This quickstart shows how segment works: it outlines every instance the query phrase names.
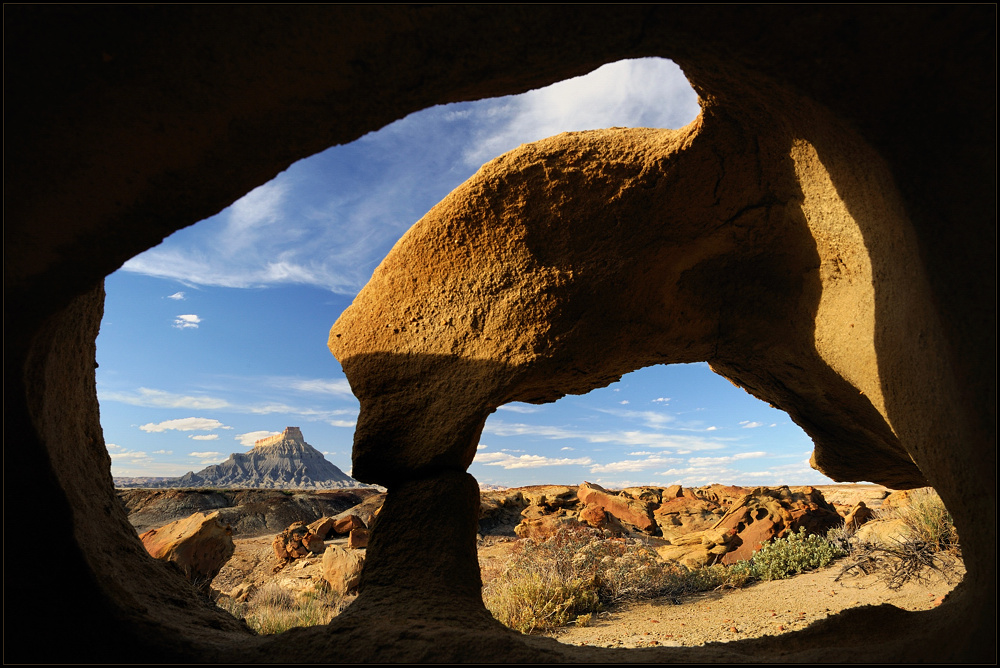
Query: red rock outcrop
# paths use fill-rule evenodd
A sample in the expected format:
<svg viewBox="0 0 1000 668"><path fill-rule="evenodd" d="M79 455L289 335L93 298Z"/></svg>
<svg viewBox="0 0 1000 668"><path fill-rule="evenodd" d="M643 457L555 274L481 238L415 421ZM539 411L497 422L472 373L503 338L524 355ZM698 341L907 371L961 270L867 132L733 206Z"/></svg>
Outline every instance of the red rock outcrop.
<svg viewBox="0 0 1000 668"><path fill-rule="evenodd" d="M732 505L725 515L716 524L712 529L723 529L733 533L729 548L721 560L724 564L732 564L742 560L749 560L763 544L775 538L781 538L803 527L810 533L825 535L826 531L840 524L842 519L833 507L825 501L819 491L807 487L805 492L792 492L787 486L775 489L756 488Z"/></svg>
<svg viewBox="0 0 1000 668"><path fill-rule="evenodd" d="M609 493L601 487L591 483L585 482L578 487L577 495L581 502L589 506L597 507L614 516L619 520L633 526L639 530L651 534L656 533L657 527L652 515L653 504L649 502L638 501L633 498Z"/></svg>
<svg viewBox="0 0 1000 668"><path fill-rule="evenodd" d="M323 539L313 532L303 522L299 521L292 524L280 534L276 535L272 543L273 550L277 559L283 561L298 559L306 556L311 553L318 554L324 553L325 545Z"/></svg>
<svg viewBox="0 0 1000 668"><path fill-rule="evenodd" d="M162 527L148 530L140 536L141 542L152 557L172 563L193 583L205 589L233 554L235 550L231 529L218 521L218 512L207 513L198 512L185 519L176 521Z"/></svg>

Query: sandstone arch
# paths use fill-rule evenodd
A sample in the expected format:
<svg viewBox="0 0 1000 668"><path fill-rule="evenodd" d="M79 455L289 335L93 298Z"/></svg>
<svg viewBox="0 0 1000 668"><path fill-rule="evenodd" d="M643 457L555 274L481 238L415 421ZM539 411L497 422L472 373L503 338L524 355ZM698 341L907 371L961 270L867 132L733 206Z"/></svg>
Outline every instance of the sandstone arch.
<svg viewBox="0 0 1000 668"><path fill-rule="evenodd" d="M94 388L93 346L100 320L102 277L173 231L210 215L296 160L431 104L523 91L626 57L661 55L680 63L707 105L743 128L778 128L780 154L802 188L805 216L794 224L814 240L817 258L827 259L822 231L847 208L867 251L873 288L864 342L878 368L860 365L834 328L812 340L820 359L851 386L859 387L924 477L939 490L959 524L969 572L961 588L935 612L910 615L879 608L844 615L819 628L783 638L695 650L628 652L628 660L739 660L767 656L800 660L992 660L995 647L995 7L947 8L648 7L576 9L570 22L559 7L276 8L8 6L5 10L5 517L14 523L27 501L68 544L63 551L38 555L34 567L62 577L30 581L8 563L4 601L18 612L7 620L7 660L88 661L142 659L196 661L421 659L604 660L621 654L562 647L498 630L475 604L474 570L467 559L471 511L464 506L441 530L457 548L431 558L436 542L420 553L428 570L449 566L461 585L454 596L423 597L419 577L394 578L390 569L372 569L361 603L333 627L254 640L144 555L114 499ZM391 517L420 521L418 498L448 489L471 500L469 479L444 461L393 485ZM407 525L396 521L371 547L371 560L392 565L402 557L388 538ZM40 620L62 630L62 642L40 647L24 643ZM822 289L814 305L838 313L857 293ZM731 363L719 369L751 387L763 381ZM868 633L862 653L841 641L862 626ZM828 286L836 266L821 264L819 285ZM890 463L903 461L890 438L883 449ZM871 187L891 197L878 205L865 194Z"/></svg>

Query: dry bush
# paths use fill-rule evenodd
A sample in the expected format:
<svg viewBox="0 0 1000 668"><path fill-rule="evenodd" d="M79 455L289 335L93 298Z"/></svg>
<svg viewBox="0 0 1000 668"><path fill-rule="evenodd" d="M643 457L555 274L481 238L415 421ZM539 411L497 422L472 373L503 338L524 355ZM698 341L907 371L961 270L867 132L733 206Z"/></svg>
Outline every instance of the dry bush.
<svg viewBox="0 0 1000 668"><path fill-rule="evenodd" d="M851 535L845 539L849 547L850 557L837 579L849 574L861 575L876 574L892 589L896 589L911 581L928 581L931 573L936 573L950 584L959 580L960 551L957 532L952 519L943 502L934 490L928 488L912 492L909 504L901 507L876 511L876 520L901 520L904 527L903 535L900 539L877 542L864 542Z"/></svg>
<svg viewBox="0 0 1000 668"><path fill-rule="evenodd" d="M548 630L571 623L585 625L602 606L624 601L683 594L729 586L741 586L746 579L722 566L691 570L674 563L661 561L654 550L639 540L609 537L593 530L563 530L545 539L526 539L520 542L503 565L492 564L483 569L483 600L497 621L523 633Z"/></svg>

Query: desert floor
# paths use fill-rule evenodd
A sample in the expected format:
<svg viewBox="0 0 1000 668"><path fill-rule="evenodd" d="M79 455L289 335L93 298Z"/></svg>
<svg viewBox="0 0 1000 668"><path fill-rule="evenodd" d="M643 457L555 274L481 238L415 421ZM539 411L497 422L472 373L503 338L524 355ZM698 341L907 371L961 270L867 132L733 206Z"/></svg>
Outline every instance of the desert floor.
<svg viewBox="0 0 1000 668"><path fill-rule="evenodd" d="M816 621L848 608L886 603L908 610L925 610L940 604L943 598L957 583L963 572L959 563L958 576L949 583L933 572L924 582L911 582L896 590L891 590L874 575L856 577L849 574L836 580L846 562L841 560L828 567L784 580L757 583L741 589L707 592L676 598L663 598L625 604L596 614L587 626L569 626L547 634L563 643L607 647L637 647L695 645L772 635L799 630ZM213 584L223 592L247 579L261 583L277 576L271 571L276 563L271 546L272 536L236 540L237 548L233 558ZM294 571L277 574L306 579L321 578L320 558L303 560ZM501 558L510 544L487 542L480 550L481 560Z"/></svg>
<svg viewBox="0 0 1000 668"><path fill-rule="evenodd" d="M845 562L839 561L826 568L806 573L784 580L757 583L741 589L698 593L677 599L664 598L628 604L597 614L587 627L567 627L548 634L563 643L609 647L686 646L779 634L802 629L810 624L848 608L886 603L911 611L925 610L940 604L944 596L958 583L954 578L950 584L935 574L923 583L910 582L897 590L891 590L874 575L858 577L847 575L837 580Z"/></svg>

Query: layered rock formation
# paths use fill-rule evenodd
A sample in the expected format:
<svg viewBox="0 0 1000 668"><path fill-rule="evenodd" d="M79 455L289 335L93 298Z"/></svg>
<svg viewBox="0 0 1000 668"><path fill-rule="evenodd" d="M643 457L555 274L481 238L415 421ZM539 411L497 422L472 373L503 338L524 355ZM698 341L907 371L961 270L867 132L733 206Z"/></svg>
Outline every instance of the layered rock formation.
<svg viewBox="0 0 1000 668"><path fill-rule="evenodd" d="M943 661L996 662L996 146L995 5L852 6L800 5L503 6L215 6L9 5L5 10L5 136L4 289L5 331L5 507L11 524L26 497L66 545L34 556L37 568L62 575L42 583L7 568L4 592L19 608L5 623L5 658L12 662L265 662L490 661L828 662ZM638 142L646 132L605 132L597 144L564 137L483 172L472 188L443 206L461 220L462 208L489 213L515 232L516 191L523 193L529 236L496 246L532 273L525 302L485 302L491 309L453 322L478 341L465 345L447 330L441 357L424 357L410 333L359 353L347 368L393 371L381 388L367 379L357 387L369 415L359 425L356 475L393 481L372 535L359 598L332 626L272 638L254 637L144 550L115 496L101 428L94 372L105 276L178 229L214 214L298 160L432 105L521 92L587 72L608 61L645 56L671 57L683 68L703 102L702 126L682 133L691 144ZM529 395L533 355L556 371L533 398L586 389L627 368L665 361L708 358L726 376L791 412L817 439L816 464L839 479L926 481L940 492L958 526L968 575L941 607L917 614L884 607L847 612L803 633L726 645L629 651L564 646L502 630L482 607L476 560L477 485L462 473L481 418L505 398L503 384ZM535 310L540 329L505 337L514 373L481 336L507 315ZM415 271L408 279L435 280L460 303L475 304L479 285L504 293L502 277L474 265L472 286ZM576 322L623 330L629 339L581 356ZM605 282L592 302L571 297L596 276L614 277L632 234L639 249L635 272ZM469 372L451 377L491 381L449 409L458 392L433 371L465 366ZM372 310L437 324L433 292L418 313L400 314L398 300L368 300ZM377 395L425 397L393 430L382 420L393 412ZM590 233L566 240L558 218L576 207ZM442 444L419 443L440 418L456 428ZM60 643L33 643L41 619L62 631ZM665 341L655 319L676 335L669 348L642 349L643 326L657 345ZM582 365L576 380L558 356L575 348ZM694 188L663 209L671 183ZM542 194L566 201L548 218ZM391 284L405 274L403 262L380 278ZM642 326L622 317L639 303ZM452 513L424 512L450 498ZM671 239L666 249L646 229L655 228ZM402 393L392 377L414 378ZM569 328L548 333L545 318ZM562 263L564 249L585 263ZM581 164L578 182L566 168Z"/></svg>
<svg viewBox="0 0 1000 668"><path fill-rule="evenodd" d="M699 488L667 487L636 487L613 492L586 482L577 487L549 486L508 489L481 493L480 534L513 535L524 538L546 538L562 530L576 531L588 527L620 535L631 533L654 547L662 559L679 562L692 568L719 563L730 564L751 558L763 543L795 532L800 528L822 535L845 520L816 488L751 488L717 485Z"/></svg>
<svg viewBox="0 0 1000 668"><path fill-rule="evenodd" d="M157 488L171 487L186 488L211 487L216 488L333 489L363 486L326 459L321 452L305 442L300 427L287 427L281 434L257 440L252 450L244 453L234 453L223 463L209 466L197 473L190 472L178 478L170 478L145 486Z"/></svg>

